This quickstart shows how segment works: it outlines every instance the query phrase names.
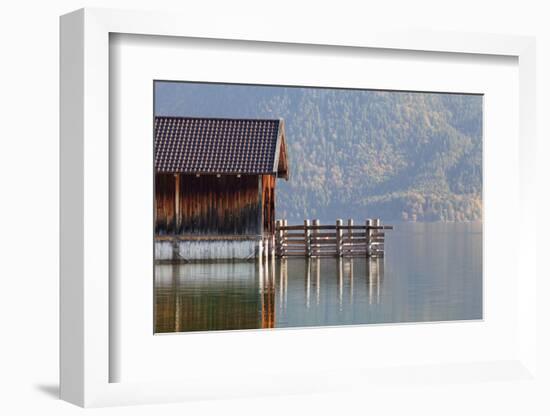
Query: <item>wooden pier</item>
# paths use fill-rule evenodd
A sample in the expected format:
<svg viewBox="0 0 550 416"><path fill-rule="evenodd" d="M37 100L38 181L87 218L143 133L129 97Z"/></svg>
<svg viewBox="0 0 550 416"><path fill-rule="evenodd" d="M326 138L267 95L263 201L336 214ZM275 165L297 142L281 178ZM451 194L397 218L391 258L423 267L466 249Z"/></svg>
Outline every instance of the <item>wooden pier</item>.
<svg viewBox="0 0 550 416"><path fill-rule="evenodd" d="M367 257L384 257L385 230L392 230L393 226L382 225L380 219L367 219L363 225L355 225L352 219L348 220L346 224L339 218L334 225L321 225L320 220L305 220L303 225L288 225L286 220L276 220L274 248L276 257L356 257L360 256Z"/></svg>

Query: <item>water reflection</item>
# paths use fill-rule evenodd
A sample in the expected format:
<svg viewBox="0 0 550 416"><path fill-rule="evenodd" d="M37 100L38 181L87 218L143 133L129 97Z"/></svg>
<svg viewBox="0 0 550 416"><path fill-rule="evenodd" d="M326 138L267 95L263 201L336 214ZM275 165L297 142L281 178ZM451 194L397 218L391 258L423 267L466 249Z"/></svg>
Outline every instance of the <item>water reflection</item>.
<svg viewBox="0 0 550 416"><path fill-rule="evenodd" d="M293 258L257 263L169 264L155 264L155 332L168 332L270 328L357 324L482 319L482 244L481 224L402 224L396 227L386 242L386 259L342 258Z"/></svg>
<svg viewBox="0 0 550 416"><path fill-rule="evenodd" d="M365 290L361 295L371 303L378 303L380 299L380 286L383 280L383 259L353 259L349 258L329 259L272 259L258 263L251 262L237 263L157 264L155 268L155 332L170 332L267 328L297 326L326 325L328 320L322 318L321 310L337 305L337 310L341 313L352 306L354 301L354 281L363 281ZM309 318L297 324L293 322L303 313L307 314L310 309ZM354 270L358 270L362 275L354 277ZM289 289L291 301L290 312L288 307ZM297 288L302 281L302 290ZM354 268L354 263L362 266ZM302 302L296 302L301 296Z"/></svg>

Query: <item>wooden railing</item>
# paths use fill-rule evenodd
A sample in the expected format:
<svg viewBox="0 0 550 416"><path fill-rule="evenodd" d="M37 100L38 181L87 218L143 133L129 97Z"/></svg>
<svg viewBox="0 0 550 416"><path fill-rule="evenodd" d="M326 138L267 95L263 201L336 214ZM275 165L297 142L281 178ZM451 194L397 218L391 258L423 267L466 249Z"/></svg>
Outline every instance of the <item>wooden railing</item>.
<svg viewBox="0 0 550 416"><path fill-rule="evenodd" d="M277 220L275 232L275 252L278 257L289 257L293 256L304 257L354 257L359 256L380 257L384 255L385 230L392 230L392 226L382 225L380 219L367 219L364 225L354 225L353 220L349 219L345 225L342 220L338 219L335 225L321 225L319 220L305 220L303 225L287 225L287 220Z"/></svg>

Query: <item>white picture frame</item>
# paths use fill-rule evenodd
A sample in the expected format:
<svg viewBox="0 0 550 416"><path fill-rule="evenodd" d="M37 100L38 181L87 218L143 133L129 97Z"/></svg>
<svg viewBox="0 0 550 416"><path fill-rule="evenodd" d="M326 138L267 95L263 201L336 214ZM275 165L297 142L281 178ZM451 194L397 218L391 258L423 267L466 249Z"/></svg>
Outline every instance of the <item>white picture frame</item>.
<svg viewBox="0 0 550 416"><path fill-rule="evenodd" d="M314 27L306 33L297 28L290 28L280 31L277 22L257 26L241 22L239 33L234 32L235 22L216 21L206 26L202 20L174 14L96 9L82 9L61 18L61 325L61 398L81 406L98 406L187 400L197 398L266 394L276 386L285 386L279 392L313 392L340 388L339 376L321 383L313 374L272 374L269 383L238 384L228 389L220 388L227 380L222 377L215 386L211 380L198 380L116 383L110 382L109 371L111 361L118 359L109 348L110 269L112 260L109 256L109 173L110 169L109 148L109 35L115 33L179 37L274 42L289 44L332 45L336 47L375 48L445 53L503 55L517 58L519 67L519 217L516 225L524 231L519 235L518 270L522 270L522 280L517 292L518 316L518 354L495 366L495 372L520 377L536 372L536 305L533 301L536 287L535 252L530 245L535 241L536 218L531 213L536 212L533 184L535 164L535 40L529 37L478 34L381 31L374 29L326 34L323 29ZM355 382L368 384L381 377L401 377L393 370L381 368L373 373L354 377ZM478 362L463 365L487 369L496 363ZM434 367L420 370L420 374L430 374ZM350 369L333 370L348 375ZM438 372L450 368L443 363Z"/></svg>

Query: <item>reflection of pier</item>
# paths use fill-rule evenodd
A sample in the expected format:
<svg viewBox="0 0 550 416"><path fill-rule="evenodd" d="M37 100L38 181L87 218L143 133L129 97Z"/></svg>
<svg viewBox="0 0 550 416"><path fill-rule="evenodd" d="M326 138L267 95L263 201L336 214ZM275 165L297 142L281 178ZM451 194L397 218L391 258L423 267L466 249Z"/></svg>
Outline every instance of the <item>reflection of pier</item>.
<svg viewBox="0 0 550 416"><path fill-rule="evenodd" d="M368 286L369 304L380 304L380 292L384 276L384 263L383 259L377 258L368 259L367 264L367 277L366 282Z"/></svg>
<svg viewBox="0 0 550 416"><path fill-rule="evenodd" d="M260 262L252 262L169 264L155 264L155 332L165 332L273 328L277 326L288 326L289 322L300 318L313 319L316 314L332 314L348 310L355 305L360 308L362 304L380 304L384 270L384 258L304 258L276 259L272 256Z"/></svg>
<svg viewBox="0 0 550 416"><path fill-rule="evenodd" d="M380 293L384 275L384 257L372 257L367 259L339 258L323 261L319 258L304 258L304 267L305 305L308 310L313 303L319 306L323 292L322 286L324 282L329 287L331 282L327 282L326 279L336 279L336 284L339 307L342 311L345 303L353 304L357 278L364 277L368 298L368 304L380 304ZM288 294L288 262L299 262L300 260L289 260L283 257L279 262L278 273L279 309L286 310ZM322 273L323 264L329 270L336 265L336 273ZM357 275L358 270L363 276ZM357 269L356 265L362 266ZM325 279L323 283L321 276Z"/></svg>

